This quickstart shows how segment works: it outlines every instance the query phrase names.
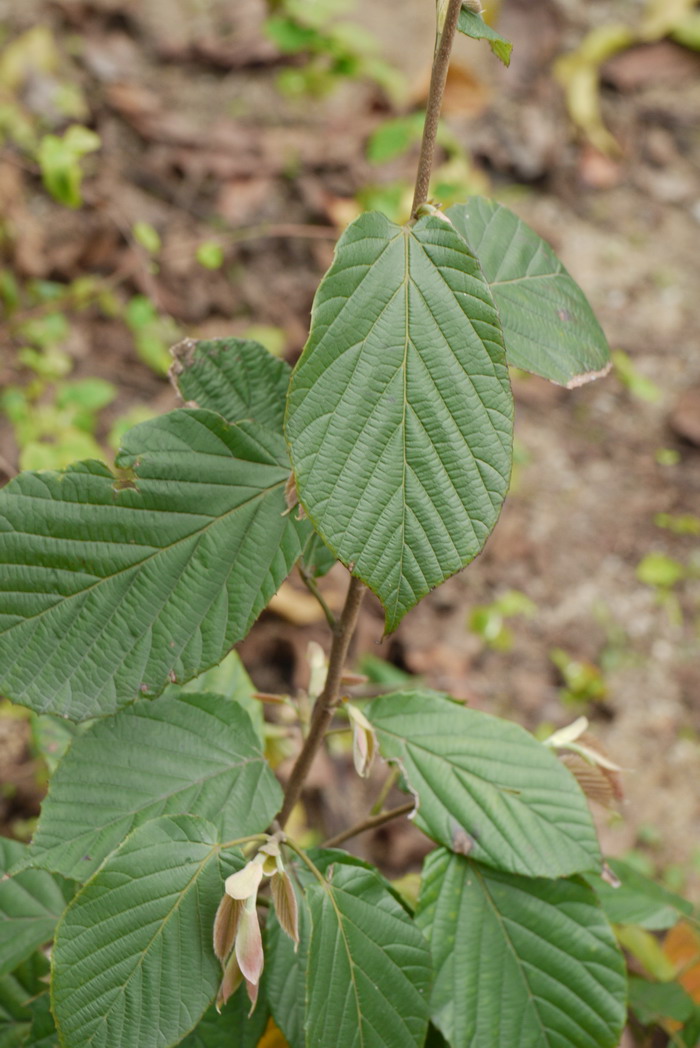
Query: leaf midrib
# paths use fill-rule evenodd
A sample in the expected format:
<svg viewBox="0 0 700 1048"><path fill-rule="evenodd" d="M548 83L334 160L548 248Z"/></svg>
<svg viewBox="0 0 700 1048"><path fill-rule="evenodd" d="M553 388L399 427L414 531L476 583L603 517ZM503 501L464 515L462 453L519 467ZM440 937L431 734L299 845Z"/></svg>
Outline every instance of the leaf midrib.
<svg viewBox="0 0 700 1048"><path fill-rule="evenodd" d="M342 913L337 905L334 895L333 887L326 882L325 878L320 877L317 882L330 901L336 916L339 932L345 951L349 967L353 998L356 1006L358 1021L357 1026L359 1038L360 1048L364 1048L365 1041L359 992L355 977L355 965L343 924Z"/></svg>
<svg viewBox="0 0 700 1048"><path fill-rule="evenodd" d="M475 863L469 863L471 869L481 884L482 892L494 915L501 930L504 939L516 965L530 1003L537 1018L538 1025L545 1039L545 1046L552 1044L549 1035L550 1029L546 1026L544 1020L541 1016L537 1003L540 999L531 989L525 968L526 961L522 961L506 927L506 920L501 913L491 895L486 879ZM563 954L563 951L547 940L533 932L541 941L546 941L548 946ZM548 1005L560 1012L565 1011L556 1002L546 1001ZM574 1020L579 1029L581 1028L577 1020ZM538 967L530 962L532 967ZM588 1005L589 1011L593 1009Z"/></svg>

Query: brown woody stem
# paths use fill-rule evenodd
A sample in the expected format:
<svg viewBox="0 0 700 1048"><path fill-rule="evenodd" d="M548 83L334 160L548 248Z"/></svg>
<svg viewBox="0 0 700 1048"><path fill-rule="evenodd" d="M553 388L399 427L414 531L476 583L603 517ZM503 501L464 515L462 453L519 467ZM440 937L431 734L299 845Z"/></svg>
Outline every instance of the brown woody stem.
<svg viewBox="0 0 700 1048"><path fill-rule="evenodd" d="M340 700L341 678L350 643L355 629L365 587L358 579L352 576L341 617L334 622L323 609L334 633L325 685L314 706L309 731L292 770L287 786L283 806L276 821L283 828L300 796L312 763L322 744ZM436 140L450 56L463 0L449 0L445 18L435 51L412 209L414 218L418 208L427 201ZM336 843L412 810L412 803L392 811L371 816L367 821L330 840Z"/></svg>
<svg viewBox="0 0 700 1048"><path fill-rule="evenodd" d="M433 64L419 161L411 214L415 219L418 208L428 200L432 167L442 104L449 63L460 11L462 6L462 0L449 0L446 16L436 49Z"/></svg>
<svg viewBox="0 0 700 1048"><path fill-rule="evenodd" d="M351 577L344 608L334 628L328 670L324 687L314 705L309 731L292 771L287 785L283 806L277 818L283 828L300 796L307 775L329 727L335 710L339 704L341 679L348 651L357 622L362 601L366 588L358 578Z"/></svg>
<svg viewBox="0 0 700 1048"><path fill-rule="evenodd" d="M322 845L324 848L337 846L347 840L362 833L380 826L401 816L406 815L413 811L415 807L415 802L408 802L393 809L371 816L352 827L324 841Z"/></svg>

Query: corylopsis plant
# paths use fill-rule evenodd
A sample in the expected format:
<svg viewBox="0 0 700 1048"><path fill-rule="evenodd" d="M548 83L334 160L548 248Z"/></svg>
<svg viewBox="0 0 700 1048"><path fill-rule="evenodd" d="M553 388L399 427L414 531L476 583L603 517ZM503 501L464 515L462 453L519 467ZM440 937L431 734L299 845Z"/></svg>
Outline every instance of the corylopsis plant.
<svg viewBox="0 0 700 1048"><path fill-rule="evenodd" d="M407 1048L446 1043L456 1048L613 1048L626 1013L624 965L596 891L603 863L587 803L574 777L552 752L519 727L423 689L408 689L348 707L357 771L365 775L375 750L399 769L405 804L376 811L320 848L304 849L285 832L315 756L346 696L345 663L366 587L379 596L390 633L418 600L477 556L496 522L511 474L513 409L508 363L572 387L607 370L608 346L583 295L548 246L503 205L477 197L443 212L427 198L440 105L455 31L486 38L506 61L510 46L484 23L472 4L443 0L412 217L403 227L374 212L362 215L345 230L315 299L309 340L294 371L252 341L188 341L175 349L174 379L188 407L135 427L125 437L113 471L91 460L62 472L23 473L0 492L0 687L11 700L72 724L31 845L3 842L7 878L0 886L0 974L20 990L13 1044L57 1043L67 1048L211 1048L258 1045L271 1016L292 1048ZM284 792L263 753L264 726L242 670L229 657L222 695L205 675L193 692L185 683L217 665L243 637L296 563L310 588L337 559L350 573L347 600L337 619L324 604L332 633L328 670ZM436 846L425 862L418 900L408 901L375 869L334 846L372 826L409 814ZM43 945L52 939L50 1002L45 996ZM288 509L289 475L303 513Z"/></svg>

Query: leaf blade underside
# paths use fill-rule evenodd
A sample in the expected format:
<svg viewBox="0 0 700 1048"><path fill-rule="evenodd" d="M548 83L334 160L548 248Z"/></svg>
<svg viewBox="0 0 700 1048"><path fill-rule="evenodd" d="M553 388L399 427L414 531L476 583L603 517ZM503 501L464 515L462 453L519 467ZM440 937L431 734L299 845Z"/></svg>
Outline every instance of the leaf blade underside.
<svg viewBox="0 0 700 1048"><path fill-rule="evenodd" d="M380 751L386 759L397 762L418 802L414 823L436 842L495 868L528 876L556 877L600 868L601 858L595 828L584 797L573 777L554 755L517 724L459 705L436 693L415 691L391 694L374 700L365 711L377 734Z"/></svg>
<svg viewBox="0 0 700 1048"><path fill-rule="evenodd" d="M466 203L454 205L447 210L446 215L478 256L500 314L509 364L571 388L606 374L611 365L610 351L604 334L582 290L569 274L550 246L510 210L495 201L475 196Z"/></svg>

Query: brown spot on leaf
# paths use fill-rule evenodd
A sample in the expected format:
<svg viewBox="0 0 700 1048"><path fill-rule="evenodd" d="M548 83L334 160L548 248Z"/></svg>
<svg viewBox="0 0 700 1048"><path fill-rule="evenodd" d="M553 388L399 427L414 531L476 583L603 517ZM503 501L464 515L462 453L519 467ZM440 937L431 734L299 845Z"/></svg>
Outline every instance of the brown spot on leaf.
<svg viewBox="0 0 700 1048"><path fill-rule="evenodd" d="M462 827L455 827L452 833L452 849L455 853L460 854L465 856L469 855L473 848L475 842L473 837Z"/></svg>

